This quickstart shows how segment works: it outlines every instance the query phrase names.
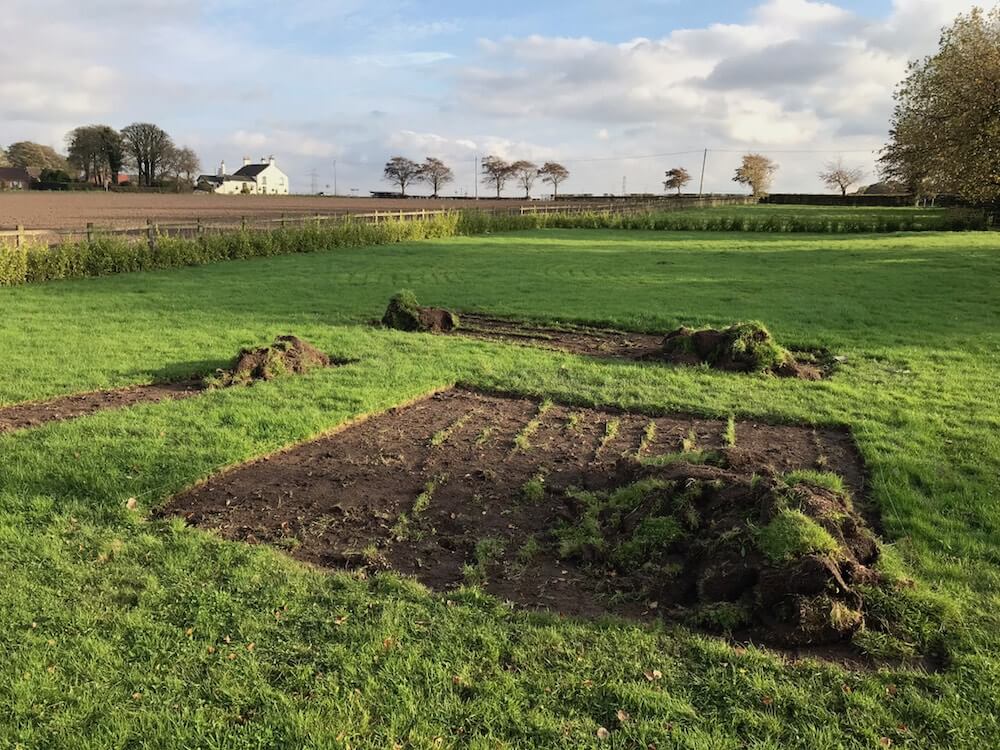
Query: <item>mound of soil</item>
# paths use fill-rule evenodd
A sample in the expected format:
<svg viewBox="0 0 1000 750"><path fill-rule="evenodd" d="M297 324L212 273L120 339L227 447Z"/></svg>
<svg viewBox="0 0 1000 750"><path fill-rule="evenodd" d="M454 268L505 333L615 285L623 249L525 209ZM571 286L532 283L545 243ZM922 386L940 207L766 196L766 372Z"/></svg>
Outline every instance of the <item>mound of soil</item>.
<svg viewBox="0 0 1000 750"><path fill-rule="evenodd" d="M283 335L277 337L272 345L253 349L242 349L237 356L233 368L226 370L219 370L207 383L213 387L227 387L237 385L248 385L258 381L266 381L288 374L301 374L318 367L326 367L331 365L331 358L307 342L293 335Z"/></svg>
<svg viewBox="0 0 1000 750"><path fill-rule="evenodd" d="M762 372L784 377L792 377L815 380L821 377L817 368L798 362L791 352L779 346L765 327L758 323L740 323L723 329L704 328L698 330L682 327L667 334L662 343L662 356L670 361L680 364L706 364L715 369L737 372Z"/></svg>
<svg viewBox="0 0 1000 750"><path fill-rule="evenodd" d="M750 480L721 468L699 468L681 464L640 472L636 480L602 493L572 491L564 494L568 522L552 532L561 554L582 564L600 583L606 596L637 596L682 619L714 630L738 632L757 640L783 646L825 645L845 640L864 624L864 602L857 586L878 584L879 576L870 568L879 555L875 538L846 495L804 482L791 487L780 479Z"/></svg>
<svg viewBox="0 0 1000 750"><path fill-rule="evenodd" d="M442 308L424 307L419 305L414 294L404 290L391 298L382 320L384 326L398 330L442 333L453 331L459 327L459 317L451 311Z"/></svg>
<svg viewBox="0 0 1000 750"><path fill-rule="evenodd" d="M637 618L667 618L769 644L797 648L848 640L867 617L861 587L879 583L870 566L879 555L875 536L856 504L864 495L866 472L847 430L739 422L730 430L726 422L680 415L656 416L572 407L456 389L383 414L337 433L227 472L173 499L163 511L236 540L274 544L299 559L331 568L396 570L442 592L471 582L522 606L584 616L615 614Z"/></svg>

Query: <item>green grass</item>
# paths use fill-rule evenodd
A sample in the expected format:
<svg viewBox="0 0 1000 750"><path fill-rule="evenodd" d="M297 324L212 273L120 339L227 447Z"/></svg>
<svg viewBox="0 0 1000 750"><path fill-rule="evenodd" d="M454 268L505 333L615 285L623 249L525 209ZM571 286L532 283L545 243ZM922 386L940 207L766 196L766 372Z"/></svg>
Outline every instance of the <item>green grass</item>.
<svg viewBox="0 0 1000 750"><path fill-rule="evenodd" d="M765 526L757 531L757 545L766 557L776 562L784 562L810 553L833 554L838 548L837 542L828 531L800 511L785 508L782 510Z"/></svg>
<svg viewBox="0 0 1000 750"><path fill-rule="evenodd" d="M898 748L984 748L1000 743L1000 552L1000 388L1000 235L984 233L874 236L680 233L549 230L270 258L0 290L0 404L216 369L244 346L265 344L281 333L297 333L330 353L359 363L185 400L109 412L0 438L0 747L50 748L161 747L494 747L877 748L885 736ZM364 578L309 569L268 548L231 543L147 515L174 492L222 468L295 443L347 421L459 381L569 403L852 426L868 466L872 500L883 517L887 560L915 583L909 591L947 609L948 617L923 621L928 640L943 633L951 657L940 674L894 669L858 673L820 662L794 665L763 649L738 650L682 627L566 619L512 610L473 587L442 597L390 574ZM594 322L647 331L760 319L785 346L826 348L844 358L833 378L819 383L596 360L484 342L370 329L392 292L410 287L428 304L557 322ZM598 726L613 728L610 741L596 739ZM908 607L902 596L879 607ZM872 644L899 652L907 644Z"/></svg>

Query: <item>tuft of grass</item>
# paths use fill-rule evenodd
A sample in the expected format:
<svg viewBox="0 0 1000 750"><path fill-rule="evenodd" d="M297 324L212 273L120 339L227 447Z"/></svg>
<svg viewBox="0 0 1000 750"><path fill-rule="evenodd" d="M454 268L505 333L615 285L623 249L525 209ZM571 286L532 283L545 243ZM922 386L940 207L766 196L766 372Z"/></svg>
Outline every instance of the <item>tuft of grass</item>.
<svg viewBox="0 0 1000 750"><path fill-rule="evenodd" d="M649 421L644 429L643 434L635 454L636 458L641 457L644 453L648 451L650 445L651 445L655 442L657 429L655 421Z"/></svg>
<svg viewBox="0 0 1000 750"><path fill-rule="evenodd" d="M520 498L523 502L535 504L542 502L545 497L545 481L546 473L544 469L541 469L521 486Z"/></svg>
<svg viewBox="0 0 1000 750"><path fill-rule="evenodd" d="M458 418L444 428L438 431L430 438L430 447L438 447L445 443L452 434L459 430L475 415L475 411L469 411Z"/></svg>
<svg viewBox="0 0 1000 750"><path fill-rule="evenodd" d="M809 470L796 470L785 474L780 478L787 486L792 487L805 484L826 489L835 494L846 498L850 495L841 476L833 472Z"/></svg>
<svg viewBox="0 0 1000 750"><path fill-rule="evenodd" d="M730 448L735 447L737 441L735 416L731 414L728 418L724 434L723 436L725 445Z"/></svg>
<svg viewBox="0 0 1000 750"><path fill-rule="evenodd" d="M617 437L620 429L620 419L616 418L611 418L606 421L605 426L605 431L597 448L594 454L599 456L605 449L607 445Z"/></svg>
<svg viewBox="0 0 1000 750"><path fill-rule="evenodd" d="M442 474L432 478L426 482L423 490L417 497L414 502L411 512L413 518L416 518L423 514L430 506L434 494L440 486L447 482L447 475Z"/></svg>
<svg viewBox="0 0 1000 750"><path fill-rule="evenodd" d="M541 426L544 415L551 409L552 405L551 400L545 400L539 406L535 415L519 432L514 439L514 451L527 452L532 449L530 439Z"/></svg>
<svg viewBox="0 0 1000 750"><path fill-rule="evenodd" d="M811 553L834 554L838 551L838 544L831 534L813 520L800 511L789 509L782 509L767 525L757 531L756 540L758 548L770 559L775 562L784 562Z"/></svg>

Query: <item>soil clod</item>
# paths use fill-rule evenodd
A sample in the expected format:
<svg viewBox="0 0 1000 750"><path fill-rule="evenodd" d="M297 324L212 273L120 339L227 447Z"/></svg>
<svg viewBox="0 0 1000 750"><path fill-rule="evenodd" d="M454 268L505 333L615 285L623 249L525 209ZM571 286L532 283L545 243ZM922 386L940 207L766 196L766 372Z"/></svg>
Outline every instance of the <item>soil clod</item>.
<svg viewBox="0 0 1000 750"><path fill-rule="evenodd" d="M326 367L332 365L330 357L302 339L291 335L283 335L277 337L272 345L253 349L242 349L237 356L233 367L227 370L218 370L215 375L206 380L209 387L227 387L237 385L248 385L258 381L268 381L287 374L302 374L319 367Z"/></svg>
<svg viewBox="0 0 1000 750"><path fill-rule="evenodd" d="M707 328L698 330L682 327L667 334L662 343L662 352L665 359L680 364L705 364L715 369L737 372L760 372L785 377L793 377L816 380L820 377L819 369L798 362L792 353L777 344L771 334L760 322L737 323L724 329Z"/></svg>
<svg viewBox="0 0 1000 750"><path fill-rule="evenodd" d="M414 293L408 290L403 290L392 297L382 319L382 324L389 328L406 331L435 332L439 333L453 331L459 327L459 317L451 311L446 309L420 306Z"/></svg>

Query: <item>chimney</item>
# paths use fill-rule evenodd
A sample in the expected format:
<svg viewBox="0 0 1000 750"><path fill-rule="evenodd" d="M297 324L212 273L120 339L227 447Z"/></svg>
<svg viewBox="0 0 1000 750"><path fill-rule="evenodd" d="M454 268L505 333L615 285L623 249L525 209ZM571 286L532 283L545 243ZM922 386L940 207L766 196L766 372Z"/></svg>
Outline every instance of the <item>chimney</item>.
<svg viewBox="0 0 1000 750"><path fill-rule="evenodd" d="M260 159L260 164L266 164L267 162L266 158L262 156Z"/></svg>
<svg viewBox="0 0 1000 750"><path fill-rule="evenodd" d="M220 177L225 175L226 171L225 172L226 169L224 159L220 164L218 174Z"/></svg>
<svg viewBox="0 0 1000 750"><path fill-rule="evenodd" d="M274 165L275 161L274 156L272 155L268 157L267 163L270 165Z"/></svg>
<svg viewBox="0 0 1000 750"><path fill-rule="evenodd" d="M250 163L250 158L244 155L243 160L243 166L248 166Z"/></svg>

